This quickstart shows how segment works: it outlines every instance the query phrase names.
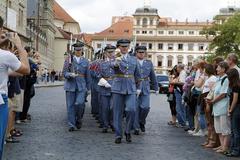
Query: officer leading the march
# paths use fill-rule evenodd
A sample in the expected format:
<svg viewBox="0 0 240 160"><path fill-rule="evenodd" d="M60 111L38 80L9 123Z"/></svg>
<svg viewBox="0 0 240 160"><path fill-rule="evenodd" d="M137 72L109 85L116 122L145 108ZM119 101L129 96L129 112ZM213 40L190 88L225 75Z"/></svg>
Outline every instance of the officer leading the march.
<svg viewBox="0 0 240 160"><path fill-rule="evenodd" d="M137 90L136 83L140 77L139 68L138 64L137 63L137 59L134 57L129 55L128 52L130 41L125 39L122 39L117 41L117 46L118 44L120 50L120 54L116 55L115 61L112 65L113 69L114 67L115 76L113 80L112 86L111 88L112 92L113 110L113 120L116 138L114 142L118 144L121 143L122 137L122 126L123 112L125 108L126 114L126 125L125 132L126 140L127 142L131 142L131 135L130 133L134 122L134 118L136 109L136 96L140 94L140 90Z"/></svg>
<svg viewBox="0 0 240 160"><path fill-rule="evenodd" d="M69 131L71 132L82 127L82 120L85 108L85 97L90 88L90 80L89 67L89 63L87 59L83 57L82 52L83 54L83 48L84 44L82 42L78 42L73 45L75 55L70 58L67 59L64 63L63 72L65 79L64 90L65 88L66 94L66 102L67 106L68 118Z"/></svg>
<svg viewBox="0 0 240 160"><path fill-rule="evenodd" d="M146 132L145 131L146 118L150 110L150 80L153 85L156 93L157 95L158 93L158 85L155 74L153 65L151 61L145 59L147 52L146 54L147 48L144 46L140 46L136 47L136 55L138 63L140 67L140 71L141 77L137 83L140 83L141 81L141 93L137 99L137 108L135 116L134 128L135 132L134 133L135 135L139 135L139 130L140 128L142 132Z"/></svg>

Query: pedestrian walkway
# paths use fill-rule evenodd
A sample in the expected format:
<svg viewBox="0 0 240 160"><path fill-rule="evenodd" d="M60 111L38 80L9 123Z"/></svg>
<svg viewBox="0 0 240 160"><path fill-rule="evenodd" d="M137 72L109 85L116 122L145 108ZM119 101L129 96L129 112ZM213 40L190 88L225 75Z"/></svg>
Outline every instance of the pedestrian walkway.
<svg viewBox="0 0 240 160"><path fill-rule="evenodd" d="M166 95L151 95L152 101L152 108L148 119L148 123L146 126L147 132L138 136L133 136L133 143L127 144L123 139L123 143L119 145L114 143L114 134L110 133L105 134L101 133L102 129L97 128L98 125L90 113L89 102L87 105L83 126L80 131L72 132L68 132L65 101L65 95L62 87L58 87L50 88L45 87L36 89L36 95L31 102L33 102L30 108L30 113L32 116L32 123L21 124L16 127L23 129L24 134L20 139L20 144L7 144L5 147L5 151L4 160L203 160L226 160L226 157L215 153L213 151L203 149L200 145L204 140L203 138L195 137L191 137L184 132L182 128L174 128L167 125L167 122L170 115L168 104L166 100Z"/></svg>
<svg viewBox="0 0 240 160"><path fill-rule="evenodd" d="M55 81L54 83L50 82L47 83L41 82L38 84L33 85L36 87L34 88L48 87L54 87L63 86L64 85L64 81Z"/></svg>

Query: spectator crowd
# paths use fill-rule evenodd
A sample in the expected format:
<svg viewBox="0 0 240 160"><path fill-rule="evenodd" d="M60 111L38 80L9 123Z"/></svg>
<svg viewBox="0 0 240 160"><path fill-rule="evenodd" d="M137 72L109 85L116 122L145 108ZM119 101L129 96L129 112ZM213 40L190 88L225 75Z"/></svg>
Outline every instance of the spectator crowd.
<svg viewBox="0 0 240 160"><path fill-rule="evenodd" d="M168 97L172 117L168 124L175 127L182 128L190 135L195 136L206 137L205 143L201 144L204 148L212 148L215 152L224 154L229 157L236 157L240 155L240 79L239 81L240 73L240 68L237 66L238 62L238 58L236 54L229 54L225 60L220 57L215 58L211 64L201 58L195 59L192 66L189 70L185 68L183 64L180 64L174 67L170 72L170 83Z"/></svg>

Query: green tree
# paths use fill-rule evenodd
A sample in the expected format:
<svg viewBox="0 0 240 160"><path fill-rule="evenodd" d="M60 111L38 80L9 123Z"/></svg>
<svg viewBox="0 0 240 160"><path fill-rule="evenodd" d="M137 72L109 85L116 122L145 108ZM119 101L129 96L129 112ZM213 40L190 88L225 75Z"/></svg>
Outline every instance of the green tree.
<svg viewBox="0 0 240 160"><path fill-rule="evenodd" d="M222 24L212 24L214 25L208 28L204 28L201 34L205 34L208 39L212 39L212 42L210 43L209 50L210 53L209 58L212 59L213 57L220 56L226 57L229 53L234 53L238 54L239 57L240 55L240 13L236 13L235 15L231 17L226 21Z"/></svg>

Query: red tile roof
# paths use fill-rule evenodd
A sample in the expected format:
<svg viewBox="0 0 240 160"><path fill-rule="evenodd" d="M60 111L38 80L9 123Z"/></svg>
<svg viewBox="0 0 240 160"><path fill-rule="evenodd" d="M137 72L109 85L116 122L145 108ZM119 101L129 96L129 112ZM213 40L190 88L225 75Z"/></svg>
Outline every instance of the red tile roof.
<svg viewBox="0 0 240 160"><path fill-rule="evenodd" d="M72 23L76 23L78 22L74 20L61 6L54 0L53 10L54 12L55 19L58 19L64 21L65 23L69 22Z"/></svg>
<svg viewBox="0 0 240 160"><path fill-rule="evenodd" d="M128 18L123 18L118 20L117 22L113 24L109 27L101 32L93 34L95 35L93 36L102 36L107 38L108 37L119 37L119 38L123 37L127 37L131 38L133 33L133 18L126 17Z"/></svg>

